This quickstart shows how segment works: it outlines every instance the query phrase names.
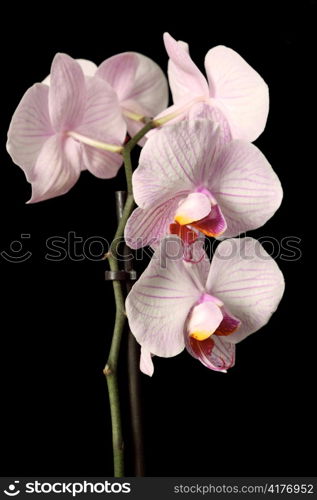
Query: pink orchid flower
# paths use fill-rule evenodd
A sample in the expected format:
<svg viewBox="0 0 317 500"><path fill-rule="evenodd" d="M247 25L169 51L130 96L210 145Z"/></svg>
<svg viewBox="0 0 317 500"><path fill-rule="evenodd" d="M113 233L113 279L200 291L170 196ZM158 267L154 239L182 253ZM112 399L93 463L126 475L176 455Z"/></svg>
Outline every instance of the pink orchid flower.
<svg viewBox="0 0 317 500"><path fill-rule="evenodd" d="M232 239L221 242L217 247L211 265L207 258L196 264L185 262L182 257L182 246L177 236L167 236L157 249L148 267L132 288L126 300L126 310L131 331L142 348L140 367L142 371L150 375L154 372L151 354L163 357L174 357L186 348L191 355L212 370L224 371L233 366L235 361L235 344L242 340L265 325L277 307L284 291L284 278L275 261L271 258L258 241L252 238Z"/></svg>
<svg viewBox="0 0 317 500"><path fill-rule="evenodd" d="M98 78L85 77L81 65L66 54L57 54L53 60L49 82L35 84L25 93L12 118L8 133L7 149L14 162L24 170L28 181L32 184L32 197L30 202L37 202L64 194L76 183L82 170L87 169L98 177L105 178L114 177L122 163L122 155L94 148L96 141L120 146L124 141L126 133L126 125L123 119L116 94L110 85Z"/></svg>
<svg viewBox="0 0 317 500"><path fill-rule="evenodd" d="M135 201L139 206L132 214L128 221L125 232L126 243L133 249L148 245L155 246L166 233L179 234L196 229L208 236L218 236L231 237L262 226L276 211L282 201L282 189L278 178L262 153L252 144L238 139L226 144L218 141L219 127L209 120L184 121L162 128L149 138L141 153L138 167L133 174L133 186Z"/></svg>
<svg viewBox="0 0 317 500"><path fill-rule="evenodd" d="M177 114L188 109L189 105L195 106L202 102L211 108L215 120L228 125L233 139L241 139L253 142L264 130L267 119L269 107L269 95L267 85L258 73L235 51L225 46L217 46L209 50L205 58L205 65L208 81L190 57L187 44L183 42L178 42L166 32L164 38L165 47L169 56L168 71L169 82L173 98L174 105L166 110L163 115L173 113Z"/></svg>
<svg viewBox="0 0 317 500"><path fill-rule="evenodd" d="M116 92L127 127L128 132L131 137L135 135L143 125L145 124L135 119L142 116L149 117L154 117L165 109L168 104L168 86L166 77L160 67L151 59L141 54L134 52L125 52L111 57L107 59L97 68L96 75L106 81Z"/></svg>

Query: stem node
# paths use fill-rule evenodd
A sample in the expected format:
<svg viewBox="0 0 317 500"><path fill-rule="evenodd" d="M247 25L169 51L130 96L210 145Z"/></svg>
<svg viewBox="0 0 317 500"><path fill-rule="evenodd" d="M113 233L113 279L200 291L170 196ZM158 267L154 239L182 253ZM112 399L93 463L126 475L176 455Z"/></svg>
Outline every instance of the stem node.
<svg viewBox="0 0 317 500"><path fill-rule="evenodd" d="M108 364L107 363L103 371L103 372L106 377L112 374L113 372Z"/></svg>

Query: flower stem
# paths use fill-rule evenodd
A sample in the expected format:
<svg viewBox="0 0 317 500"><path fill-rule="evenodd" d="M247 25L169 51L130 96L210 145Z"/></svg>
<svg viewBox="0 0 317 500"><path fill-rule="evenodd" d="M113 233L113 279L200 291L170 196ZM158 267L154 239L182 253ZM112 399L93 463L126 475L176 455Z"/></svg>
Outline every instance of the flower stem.
<svg viewBox="0 0 317 500"><path fill-rule="evenodd" d="M124 308L124 297L120 281L114 280L113 285L116 308L116 314L112 340L108 360L104 370L108 388L112 428L114 471L114 477L124 477L124 449L120 405L119 390L118 385L117 370L121 341L126 320L126 316ZM107 255L111 271L119 271L118 254L118 248L123 239L124 229L127 221L132 212L134 205L134 201L132 187L132 172L131 151L142 137L154 126L152 121L144 126L124 147L123 154L127 185L127 197L122 216L119 221L116 233L110 247Z"/></svg>
<svg viewBox="0 0 317 500"><path fill-rule="evenodd" d="M126 117L138 122L145 123L147 119L146 116L136 113L130 111L126 109L123 109L123 113Z"/></svg>
<svg viewBox="0 0 317 500"><path fill-rule="evenodd" d="M139 477L143 477L145 472L144 457L144 451L142 427L141 392L141 385L139 364L140 358L140 347L129 328L128 330L128 344L127 342L128 352L127 360L128 366L128 383L131 427L133 456L134 476ZM133 270L133 264L130 251L126 244L123 244L122 253L124 260L124 270L129 273ZM126 192L122 191L116 191L116 207L119 218L121 219L126 198ZM132 284L131 280L127 279L125 285L125 291L127 295L132 288Z"/></svg>
<svg viewBox="0 0 317 500"><path fill-rule="evenodd" d="M85 136L74 131L70 131L66 134L71 137L72 137L82 143L96 148L99 149L115 153L122 153L124 148L123 147L123 146L112 144L101 142Z"/></svg>
<svg viewBox="0 0 317 500"><path fill-rule="evenodd" d="M143 477L145 472L144 461L144 451L142 427L141 395L139 362L140 360L140 347L137 343L133 335L129 330L128 343L128 360L129 382L130 410L134 457L134 472L136 477Z"/></svg>

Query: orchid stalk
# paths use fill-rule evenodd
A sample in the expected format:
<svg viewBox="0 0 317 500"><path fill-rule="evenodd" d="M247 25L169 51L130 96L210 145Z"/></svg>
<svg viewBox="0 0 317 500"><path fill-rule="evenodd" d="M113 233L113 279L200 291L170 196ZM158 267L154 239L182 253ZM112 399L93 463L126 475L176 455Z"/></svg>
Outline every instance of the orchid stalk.
<svg viewBox="0 0 317 500"><path fill-rule="evenodd" d="M126 320L126 316L124 302L124 298L120 281L114 279L113 286L116 308L116 313L115 322L109 356L104 371L107 381L112 424L113 455L114 469L114 477L124 477L124 453L119 393L117 375L117 369L122 336ZM118 242L122 240L127 221L132 212L134 205L134 201L132 189L132 175L131 152L136 145L147 133L154 126L151 120L124 146L123 153L127 187L127 197L122 215L119 222L117 230L108 252L107 257L111 271L119 271L117 248Z"/></svg>

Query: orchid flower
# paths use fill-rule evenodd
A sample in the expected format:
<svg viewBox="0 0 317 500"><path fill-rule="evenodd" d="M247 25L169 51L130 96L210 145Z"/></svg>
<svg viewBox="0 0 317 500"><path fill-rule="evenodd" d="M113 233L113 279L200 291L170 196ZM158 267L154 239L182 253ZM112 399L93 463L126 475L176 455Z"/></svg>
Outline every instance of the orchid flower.
<svg viewBox="0 0 317 500"><path fill-rule="evenodd" d="M252 238L234 239L225 240L218 245L211 264L207 258L196 265L183 261L181 240L176 236L167 236L156 250L148 267L132 288L126 300L126 310L131 331L142 348L141 370L149 375L153 373L151 354L163 357L174 357L186 348L191 355L212 370L224 371L233 366L235 361L235 344L239 342L266 324L277 307L284 291L284 278L275 261L271 258L258 241Z"/></svg>
<svg viewBox="0 0 317 500"><path fill-rule="evenodd" d="M120 107L116 94L110 85L98 78L85 77L81 65L66 54L57 54L53 61L49 80L44 83L35 84L25 93L12 118L8 133L7 149L14 162L24 170L28 181L32 184L32 197L30 202L36 202L64 194L76 183L82 170L87 169L98 177L105 178L114 177L122 163L122 156L114 151L120 151L126 134L126 125L121 114ZM94 147L98 142L109 143L111 151L97 149Z"/></svg>
<svg viewBox="0 0 317 500"><path fill-rule="evenodd" d="M132 249L148 245L155 246L166 233L173 233L182 236L195 229L208 236L217 236L232 237L246 231L260 227L274 214L282 201L282 189L278 178L262 153L253 144L239 140L235 140L227 144L218 141L219 127L209 120L184 121L162 128L149 138L141 153L138 167L133 174L133 188L135 200L139 206L132 214L128 221L125 231L126 242Z"/></svg>
<svg viewBox="0 0 317 500"><path fill-rule="evenodd" d="M233 139L241 139L253 142L263 131L266 124L269 107L269 100L268 87L262 78L236 51L224 46L217 46L209 50L205 58L205 66L208 79L202 74L189 55L188 45L183 42L178 42L167 33L164 33L164 42L169 57L168 70L169 82L173 98L174 105L166 110L162 115L174 113L181 117L182 110L187 111L190 105L195 106L202 102L212 109L215 120L229 127Z"/></svg>

